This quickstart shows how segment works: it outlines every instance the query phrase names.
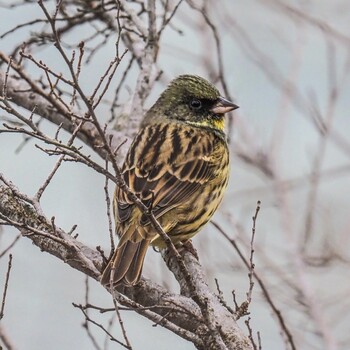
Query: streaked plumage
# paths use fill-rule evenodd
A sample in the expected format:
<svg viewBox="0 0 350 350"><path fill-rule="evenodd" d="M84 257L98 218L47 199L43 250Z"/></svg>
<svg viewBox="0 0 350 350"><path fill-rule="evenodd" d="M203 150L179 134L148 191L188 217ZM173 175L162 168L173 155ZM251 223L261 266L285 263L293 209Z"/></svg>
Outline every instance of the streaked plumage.
<svg viewBox="0 0 350 350"><path fill-rule="evenodd" d="M129 150L122 168L123 177L130 190L138 196L146 206L152 206L153 213L166 233L170 236L175 245L190 239L208 222L220 203L228 181L229 165L229 156L224 130L223 114L238 107L230 102L220 97L218 90L206 80L196 76L184 75L175 79L163 93L153 107L147 112L140 129ZM145 215L133 203L123 191L117 186L114 199L114 212L116 223L116 231L120 239L118 246L102 277L101 284L109 284L111 279L115 285L121 283L129 285L135 284L140 280L144 258L149 244L162 248L164 244Z"/></svg>

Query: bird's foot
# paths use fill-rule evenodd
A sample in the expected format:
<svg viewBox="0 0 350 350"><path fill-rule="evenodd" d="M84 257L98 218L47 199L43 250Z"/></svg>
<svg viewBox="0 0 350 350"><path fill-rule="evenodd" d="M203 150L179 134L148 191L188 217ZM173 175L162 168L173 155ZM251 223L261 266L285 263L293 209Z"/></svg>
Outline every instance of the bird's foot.
<svg viewBox="0 0 350 350"><path fill-rule="evenodd" d="M96 249L100 254L102 258L103 262L103 270L107 265L108 263L111 258L111 254L108 258L105 256L105 254L103 250L100 246L97 246Z"/></svg>
<svg viewBox="0 0 350 350"><path fill-rule="evenodd" d="M197 252L193 245L191 240L187 240L180 245L182 246L177 247L178 251L181 253L182 250L185 250L189 252L195 257L197 261L199 261L199 257Z"/></svg>

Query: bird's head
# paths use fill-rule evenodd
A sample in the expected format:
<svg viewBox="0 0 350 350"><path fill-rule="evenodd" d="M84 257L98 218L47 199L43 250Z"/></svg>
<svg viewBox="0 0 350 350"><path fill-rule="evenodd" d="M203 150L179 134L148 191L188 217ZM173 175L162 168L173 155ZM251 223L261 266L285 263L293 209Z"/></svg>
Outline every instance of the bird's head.
<svg viewBox="0 0 350 350"><path fill-rule="evenodd" d="M181 75L172 81L167 88L161 95L157 101L145 116L144 123L148 123L162 120L163 118L181 121L188 124L199 127L211 128L216 130L223 131L224 127L224 114L237 108L238 106L222 97L216 87L206 80L198 76L190 75Z"/></svg>

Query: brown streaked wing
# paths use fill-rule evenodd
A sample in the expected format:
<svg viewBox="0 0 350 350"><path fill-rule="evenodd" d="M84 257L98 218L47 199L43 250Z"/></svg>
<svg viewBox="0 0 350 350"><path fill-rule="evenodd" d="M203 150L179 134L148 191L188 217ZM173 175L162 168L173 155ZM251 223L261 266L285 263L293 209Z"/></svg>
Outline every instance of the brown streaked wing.
<svg viewBox="0 0 350 350"><path fill-rule="evenodd" d="M213 147L214 137L203 131L200 138L196 132L188 133L188 126L184 126L164 124L149 125L141 130L129 150L123 169L124 180L131 190L148 206L152 202L154 216L158 218L169 210L186 201L204 184L213 178L215 166L211 161L211 154ZM117 207L116 214L119 222L124 222L130 218L134 205L120 188L116 190ZM143 214L140 224L144 225L148 223L148 218ZM158 138L154 137L158 132ZM192 141L194 137L196 142Z"/></svg>

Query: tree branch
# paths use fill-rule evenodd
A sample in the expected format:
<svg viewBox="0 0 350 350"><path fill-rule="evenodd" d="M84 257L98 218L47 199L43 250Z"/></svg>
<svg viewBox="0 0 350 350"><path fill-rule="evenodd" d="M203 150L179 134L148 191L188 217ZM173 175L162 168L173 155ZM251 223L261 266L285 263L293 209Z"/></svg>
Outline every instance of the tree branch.
<svg viewBox="0 0 350 350"><path fill-rule="evenodd" d="M43 251L55 256L77 270L98 281L100 277L100 273L103 269L103 258L99 252L86 246L55 225L54 229L49 219L37 214L33 206L21 199L16 191L5 185L0 185L0 216L3 221L9 222L18 228L22 235L28 238ZM136 312L171 330L180 336L193 342L198 349L218 349L213 341L212 333L208 329L206 320L202 316L202 311L190 296L171 293L162 287L146 279L142 279L140 283L133 287L120 287L117 291L121 293L118 300L121 304L134 307ZM225 349L251 349L250 342L237 325L233 315L228 312L226 308L221 305L219 300L209 289L204 277L204 273L200 265L190 252L182 251L182 257L187 269L194 278L197 293L207 302L213 322L217 327L221 325L219 334L222 338L225 347L219 347ZM183 272L179 267L176 259L171 258L167 255L166 260L170 261L169 267L179 280L181 285L184 285ZM139 306L151 308L152 311L141 308ZM62 240L51 239L55 235ZM63 239L66 244L61 244ZM39 230L43 234L38 234ZM173 308L169 311L169 306Z"/></svg>
<svg viewBox="0 0 350 350"><path fill-rule="evenodd" d="M31 90L30 86L22 80L19 80L12 76L8 76L6 83L6 96L9 101L29 111L35 110L35 114L59 126L70 133L74 131L76 127L75 123L64 116L61 112L56 110L46 99ZM89 146L105 160L106 152L102 147L102 141L94 124L90 121L86 121L81 128L76 137ZM121 132L116 131L112 129L108 129L105 133L107 139L111 140L111 147L115 148L125 140L126 136ZM0 91L3 91L5 80L5 74L0 71Z"/></svg>

